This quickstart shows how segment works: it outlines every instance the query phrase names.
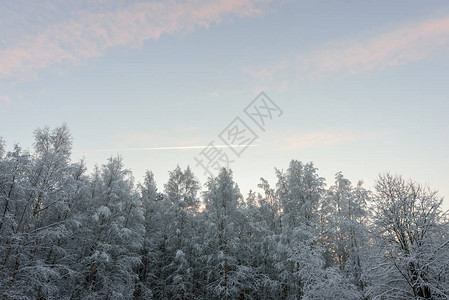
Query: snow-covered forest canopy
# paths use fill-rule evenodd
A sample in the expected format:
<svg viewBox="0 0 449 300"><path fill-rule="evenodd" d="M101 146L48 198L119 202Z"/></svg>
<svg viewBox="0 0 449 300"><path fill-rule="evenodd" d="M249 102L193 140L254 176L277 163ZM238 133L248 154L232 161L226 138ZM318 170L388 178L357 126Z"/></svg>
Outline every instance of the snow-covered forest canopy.
<svg viewBox="0 0 449 300"><path fill-rule="evenodd" d="M216 177L210 178L204 186L200 186L190 168L183 170L178 167L171 171L163 190L157 190L153 174L149 170L141 183L136 183L120 157L113 157L88 173L84 163L70 161L72 139L66 125L51 130L47 128L35 130L34 152L25 151L17 145L7 152L5 142L0 139L0 298L5 299L425 299L449 299L449 237L447 213L442 210L442 199L431 189L397 175L381 174L373 190L369 190L360 182L352 182L339 173L329 183L322 178L313 164L292 160L285 170L276 169L277 182L269 182L262 178L255 185L262 193L241 194L230 170L222 169Z"/></svg>

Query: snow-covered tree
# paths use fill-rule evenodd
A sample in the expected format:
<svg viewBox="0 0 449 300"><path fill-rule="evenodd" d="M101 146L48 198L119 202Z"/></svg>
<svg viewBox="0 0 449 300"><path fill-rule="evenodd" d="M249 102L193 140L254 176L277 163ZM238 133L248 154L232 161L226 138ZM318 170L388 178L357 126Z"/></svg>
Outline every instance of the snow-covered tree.
<svg viewBox="0 0 449 300"><path fill-rule="evenodd" d="M280 199L282 215L282 231L278 240L278 257L280 258L276 264L279 272L279 278L281 283L280 298L286 299L302 297L310 282L311 278L318 276L319 270L323 265L321 259L321 250L318 243L317 234L319 231L319 219L318 211L319 203L324 191L324 179L318 176L317 170L312 163L304 164L298 161L292 160L286 173L276 170L278 179L277 188L277 194Z"/></svg>
<svg viewBox="0 0 449 300"><path fill-rule="evenodd" d="M70 165L71 138L67 127L64 125L51 131L47 128L35 130L35 150L34 155L30 157L21 179L22 184L18 185L17 176L13 175L9 193L11 197L14 190L20 191L20 198L14 201L14 223L11 227L14 243L9 244L6 251L4 261L5 269L8 269L10 291L13 291L13 297L56 297L61 293L58 289L58 281L61 276L70 276L72 269L63 258L67 255L63 243L71 234L71 224L74 220L70 213L70 209L77 192L74 188L75 180L72 175L74 166ZM19 154L20 149L16 147L10 158L14 157L13 162L13 171L18 172L25 158Z"/></svg>
<svg viewBox="0 0 449 300"><path fill-rule="evenodd" d="M344 177L340 171L335 175L335 184L329 188L326 196L321 203L321 243L326 250L324 254L327 266L335 266L349 279L357 286L363 294L366 284L363 279L364 266L362 265L365 259L368 243L369 234L368 229L369 213L367 207L370 197L370 193L364 188L361 180L355 188L349 180Z"/></svg>
<svg viewBox="0 0 449 300"><path fill-rule="evenodd" d="M442 200L436 193L414 182L387 174L379 177L374 194L363 187L362 182L354 185L339 172L335 177L335 183L327 189L314 164L293 160L286 171L276 170L277 182L275 189L262 177L259 186L261 194L251 191L243 198L230 170L222 169L218 176L207 179L202 203L197 195L201 187L189 167L184 170L178 167L171 171L163 193L158 191L153 173L148 171L136 187L131 172L124 167L122 157L113 157L89 174L84 161L72 162L70 158L72 141L66 125L52 129L36 129L34 151L24 151L16 144L9 152L0 138L0 298L9 299L302 299L447 299L449 295L449 225L447 212L442 211Z"/></svg>
<svg viewBox="0 0 449 300"><path fill-rule="evenodd" d="M239 239L237 225L237 221L240 217L240 213L238 207L241 196L238 186L234 183L231 171L223 168L217 177L209 179L206 185L207 190L204 193L204 199L207 212L207 221L206 225L208 230L205 239L205 255L203 259L207 265L206 272L208 297L217 297L221 299L234 299L240 296L238 277L237 252L239 243Z"/></svg>
<svg viewBox="0 0 449 300"><path fill-rule="evenodd" d="M90 236L84 244L84 253L80 268L83 275L85 288L74 297L113 299L132 298L136 281L138 277L135 270L141 261L140 253L143 241L144 228L143 223L143 215L140 205L138 195L133 186L133 180L129 171L123 168L123 163L121 157L113 157L93 175L91 192L90 215L88 224Z"/></svg>
<svg viewBox="0 0 449 300"><path fill-rule="evenodd" d="M197 195L199 188L199 184L189 166L183 172L179 166L174 170L169 173L169 179L165 187L165 193L170 205L164 217L167 225L168 245L168 253L167 257L170 263L164 267L167 274L167 290L169 298L186 299L192 298L193 279L190 264L193 258L192 253L193 251L191 243L193 230L192 227L192 220L198 208L199 202Z"/></svg>
<svg viewBox="0 0 449 300"><path fill-rule="evenodd" d="M373 293L377 298L386 296L397 299L444 299L449 297L449 246L448 225L446 216L441 209L442 200L435 192L412 181L407 182L402 177L386 174L379 177L376 184L375 210L376 209L375 219L379 266L372 266L374 281Z"/></svg>
<svg viewBox="0 0 449 300"><path fill-rule="evenodd" d="M163 227L161 215L163 208L161 204L162 197L157 191L156 183L154 179L154 174L150 171L146 171L143 183L139 184L140 194L140 206L143 213L144 221L144 233L143 242L141 250L141 263L138 265L137 270L138 278L136 282L136 287L134 293L134 297L138 299L147 299L152 298L153 294L152 287L156 277L162 267L157 268L158 261L155 259L158 255L157 250L157 246L160 242L160 233Z"/></svg>

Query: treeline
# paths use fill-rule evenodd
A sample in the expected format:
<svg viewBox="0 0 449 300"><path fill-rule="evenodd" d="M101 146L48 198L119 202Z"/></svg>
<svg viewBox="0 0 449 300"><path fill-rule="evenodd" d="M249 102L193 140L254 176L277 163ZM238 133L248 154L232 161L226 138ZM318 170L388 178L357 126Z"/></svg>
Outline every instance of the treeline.
<svg viewBox="0 0 449 300"><path fill-rule="evenodd" d="M191 170L177 168L170 172L163 191L158 191L152 173L148 171L142 183L136 185L130 171L124 168L121 157L113 157L89 174L83 162L70 162L71 137L65 125L53 130L39 129L35 131L34 153L30 153L16 146L6 154L5 145L0 139L0 298L5 299L425 299L449 299L449 235L447 214L441 210L442 201L436 193L414 182L387 174L379 176L373 192L364 188L361 182L353 184L340 173L336 174L334 183L327 186L313 164L292 160L286 171L276 170L277 182L273 185L262 178L258 186L262 192L243 196L233 180L231 171L223 169L217 177L209 178L204 187L200 187Z"/></svg>

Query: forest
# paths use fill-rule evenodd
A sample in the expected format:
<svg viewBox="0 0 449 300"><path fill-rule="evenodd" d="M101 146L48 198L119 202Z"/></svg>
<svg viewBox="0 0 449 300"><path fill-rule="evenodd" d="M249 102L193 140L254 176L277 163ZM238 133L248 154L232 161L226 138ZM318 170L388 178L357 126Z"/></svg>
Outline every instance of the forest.
<svg viewBox="0 0 449 300"><path fill-rule="evenodd" d="M277 181L272 183L262 178L253 187L260 191L242 195L230 169L223 169L201 187L189 166L183 170L179 166L169 172L168 182L158 191L152 171L148 171L143 179L136 181L119 156L113 156L90 172L83 161L71 161L72 138L66 124L53 129L41 128L34 131L34 150L28 151L15 144L8 152L5 142L0 138L0 298L5 299L449 299L449 231L448 214L442 207L443 200L436 191L399 175L386 173L379 175L372 190L365 188L362 182L352 182L340 172L329 182L320 177L314 163L292 160L285 170L275 169Z"/></svg>

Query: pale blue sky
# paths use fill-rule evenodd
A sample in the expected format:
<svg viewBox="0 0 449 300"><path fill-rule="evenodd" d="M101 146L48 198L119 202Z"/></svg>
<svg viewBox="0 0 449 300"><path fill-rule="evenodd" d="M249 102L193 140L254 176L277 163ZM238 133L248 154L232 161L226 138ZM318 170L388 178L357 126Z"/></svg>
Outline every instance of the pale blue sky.
<svg viewBox="0 0 449 300"><path fill-rule="evenodd" d="M79 1L6 1L0 2L0 133L10 146L16 141L26 148L32 147L34 129L46 125L53 127L66 121L74 137L74 160L85 156L89 167L96 163L104 163L109 156L118 152L139 181L147 168L153 170L161 189L173 167L190 164L203 184L205 180L193 159L202 149L168 150L116 151L125 148L169 147L206 145L211 141L221 145L217 136L236 116L244 116L243 109L263 89L284 111L283 115L269 124L265 133L259 132L258 147L249 147L231 166L243 193L256 187L260 177L268 178L274 186L274 167L285 169L291 159L314 162L329 184L333 184L333 175L340 170L353 182L363 178L369 188L380 172L390 171L429 185L449 198L449 117L449 1L271 1L267 0L189 1L112 1L87 0Z"/></svg>

